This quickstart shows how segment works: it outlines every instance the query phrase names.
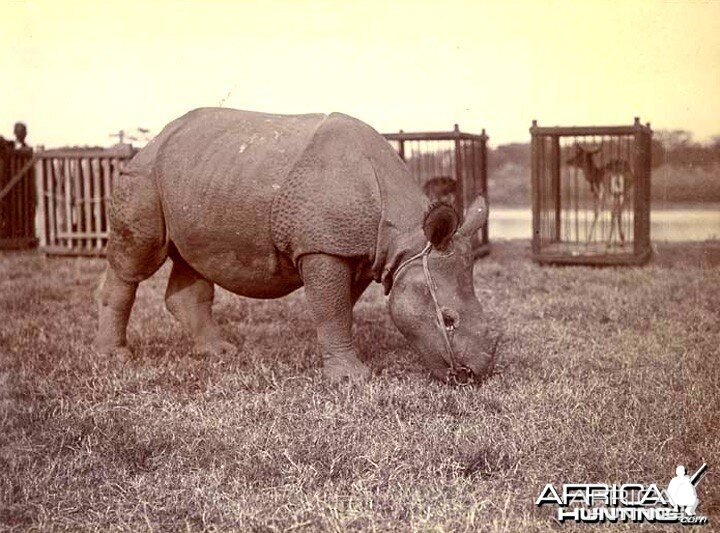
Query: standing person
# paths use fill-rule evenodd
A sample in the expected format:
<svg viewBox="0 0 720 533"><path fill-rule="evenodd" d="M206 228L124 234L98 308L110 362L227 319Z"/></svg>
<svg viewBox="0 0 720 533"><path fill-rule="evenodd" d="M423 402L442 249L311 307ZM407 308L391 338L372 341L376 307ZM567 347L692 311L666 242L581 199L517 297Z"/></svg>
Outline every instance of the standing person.
<svg viewBox="0 0 720 533"><path fill-rule="evenodd" d="M22 150L30 150L29 146L26 144L25 140L27 136L27 129L26 125L22 122L16 122L14 126L14 134L16 138L15 144L17 149Z"/></svg>

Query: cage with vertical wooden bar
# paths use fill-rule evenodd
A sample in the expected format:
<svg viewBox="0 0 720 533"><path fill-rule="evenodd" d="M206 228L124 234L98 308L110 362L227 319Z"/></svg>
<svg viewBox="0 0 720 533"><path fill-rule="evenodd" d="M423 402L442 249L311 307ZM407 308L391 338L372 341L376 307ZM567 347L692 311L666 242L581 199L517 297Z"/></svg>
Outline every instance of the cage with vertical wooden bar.
<svg viewBox="0 0 720 533"><path fill-rule="evenodd" d="M531 135L532 221L533 226L532 251L534 260L542 263L606 265L635 265L645 263L651 255L650 234L651 141L652 131L649 124L642 125L637 117L633 125L625 126L561 127L540 127L535 120L530 130Z"/></svg>
<svg viewBox="0 0 720 533"><path fill-rule="evenodd" d="M478 195L483 195L489 203L487 187L487 136L484 129L479 135L461 132L457 123L452 131L434 132L403 132L383 134L395 149L427 196L432 200L443 200L453 205L462 218L466 209ZM473 248L476 257L489 253L488 223L487 223L473 240Z"/></svg>

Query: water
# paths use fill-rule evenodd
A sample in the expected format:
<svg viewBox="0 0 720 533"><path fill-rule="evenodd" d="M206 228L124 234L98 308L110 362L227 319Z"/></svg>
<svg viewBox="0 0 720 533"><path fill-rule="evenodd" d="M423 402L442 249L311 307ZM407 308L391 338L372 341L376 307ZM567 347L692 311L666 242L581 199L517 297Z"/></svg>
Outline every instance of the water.
<svg viewBox="0 0 720 533"><path fill-rule="evenodd" d="M659 241L703 241L709 239L720 239L720 208L713 209L660 209L651 211L651 239ZM489 239L530 239L532 234L532 216L530 208L490 208Z"/></svg>

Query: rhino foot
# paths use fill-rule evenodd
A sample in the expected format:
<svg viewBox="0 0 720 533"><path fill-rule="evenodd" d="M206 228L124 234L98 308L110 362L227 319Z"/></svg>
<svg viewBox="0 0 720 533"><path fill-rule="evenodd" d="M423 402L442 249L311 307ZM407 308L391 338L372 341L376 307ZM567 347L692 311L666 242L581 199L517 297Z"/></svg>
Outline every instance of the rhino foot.
<svg viewBox="0 0 720 533"><path fill-rule="evenodd" d="M211 339L207 340L197 341L194 346L193 351L196 355L205 356L216 356L235 353L239 350L234 344L220 339Z"/></svg>
<svg viewBox="0 0 720 533"><path fill-rule="evenodd" d="M335 382L347 380L350 381L364 381L370 378L371 373L369 368L365 365L354 355L338 355L334 356L326 356L324 359L323 376L331 382Z"/></svg>

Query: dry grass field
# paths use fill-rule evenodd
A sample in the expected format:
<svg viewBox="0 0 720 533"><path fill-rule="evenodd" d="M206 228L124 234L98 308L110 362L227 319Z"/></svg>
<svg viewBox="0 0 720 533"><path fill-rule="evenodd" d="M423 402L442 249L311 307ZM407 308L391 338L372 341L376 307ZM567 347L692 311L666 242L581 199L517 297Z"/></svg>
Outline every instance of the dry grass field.
<svg viewBox="0 0 720 533"><path fill-rule="evenodd" d="M320 377L313 330L301 291L276 301L252 301L219 290L215 313L230 339L244 345L239 355L201 359L191 354L189 342L164 307L163 296L168 265L140 288L128 335L136 355L128 361L99 357L90 351L96 316L92 294L104 264L100 260L47 258L31 253L0 254L0 530L162 531L521 531L594 530L593 525L560 526L551 518L554 509L533 505L541 488L548 482L656 482L665 487L679 463L693 470L706 461L710 469L699 486L700 513L710 517L710 524L694 530L711 532L720 522L720 271L716 243L665 245L655 263L643 268L540 267L529 262L526 243L496 243L492 254L476 263L476 289L490 320L505 327L506 343L498 374L481 387L452 388L430 381L391 322L379 286L373 286L357 305L356 332L362 355L376 375L361 386L329 386ZM627 526L623 530L681 531L683 526Z"/></svg>

